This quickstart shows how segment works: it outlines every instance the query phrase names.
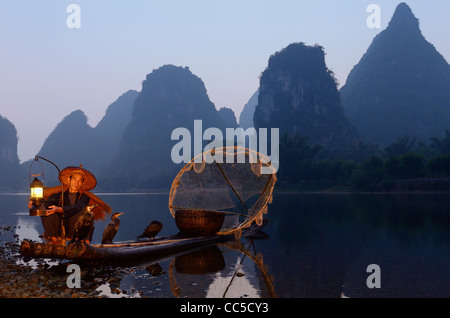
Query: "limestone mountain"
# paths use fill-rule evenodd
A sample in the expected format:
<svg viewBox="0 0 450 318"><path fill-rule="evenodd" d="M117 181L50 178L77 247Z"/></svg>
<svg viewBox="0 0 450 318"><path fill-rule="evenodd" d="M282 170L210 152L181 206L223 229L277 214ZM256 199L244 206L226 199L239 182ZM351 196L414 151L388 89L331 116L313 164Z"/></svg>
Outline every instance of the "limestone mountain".
<svg viewBox="0 0 450 318"><path fill-rule="evenodd" d="M172 65L165 65L151 72L143 82L141 91L135 102L131 121L124 133L118 154L113 161L110 171L107 184L115 189L123 187L141 189L155 187L169 189L174 177L183 164L176 164L172 161L171 152L173 146L180 140L172 140L172 131L177 128L187 128L191 134L191 142L194 138L194 120L201 120L203 131L210 127L225 128L217 110L208 97L204 83L186 67L179 67Z"/></svg>
<svg viewBox="0 0 450 318"><path fill-rule="evenodd" d="M0 162L3 164L9 164L13 165L18 164L19 161L17 153L17 145L18 141L17 136L17 132L15 126L6 118L0 116Z"/></svg>
<svg viewBox="0 0 450 318"><path fill-rule="evenodd" d="M135 91L130 90L119 97L116 101L109 105L102 119L94 129L88 124L88 120L84 112L80 110L76 110L64 118L48 136L38 154L56 163L60 169L72 165L81 165L91 171L98 177L102 175L104 170L110 163L118 151L121 138L126 127L131 120L131 115L134 101L139 93ZM49 182L57 182L57 172L53 167L45 168L45 173ZM25 165L29 165L31 163L26 161Z"/></svg>
<svg viewBox="0 0 450 318"><path fill-rule="evenodd" d="M254 123L253 119L255 111L256 106L258 103L259 88L251 97L247 103L244 106L239 118L239 126L245 129L252 127L254 127Z"/></svg>
<svg viewBox="0 0 450 318"><path fill-rule="evenodd" d="M359 62L353 68L340 92L345 113L361 134L366 141L386 146L405 136L427 141L431 137L439 137L443 135L446 129L450 128L450 66L440 53L423 36L419 26L419 22L407 4L399 3L387 28L377 35Z"/></svg>
<svg viewBox="0 0 450 318"><path fill-rule="evenodd" d="M82 110L76 110L64 118L49 135L38 153L38 155L48 159L55 163L61 169L67 166L82 165L89 170L91 170L94 174L98 172L93 166L92 162L94 161L97 154L92 151L95 147L97 139L95 133L94 128L88 125L86 116ZM53 167L45 168L46 179L52 183L57 182L57 171Z"/></svg>
<svg viewBox="0 0 450 318"><path fill-rule="evenodd" d="M0 191L17 190L21 186L23 186L22 182L23 176L20 166L17 151L18 141L16 128L9 120L1 116L0 117Z"/></svg>
<svg viewBox="0 0 450 318"><path fill-rule="evenodd" d="M233 110L229 108L223 107L219 109L219 115L226 128L235 128L239 125L237 123L235 114Z"/></svg>
<svg viewBox="0 0 450 318"><path fill-rule="evenodd" d="M348 120L344 117L336 82L332 72L327 67L325 63L323 46L307 46L302 43L294 43L271 56L269 60L268 66L261 76L258 100L254 115L255 128L265 127L270 128L279 128L280 136L286 133L290 136L300 135L308 137L310 143L323 145L329 147L338 147L349 144L356 135L355 129L349 124Z"/></svg>
<svg viewBox="0 0 450 318"><path fill-rule="evenodd" d="M123 133L130 122L131 122L133 106L136 99L139 94L140 93L134 90L129 90L118 98L118 99L108 106L104 116L94 129L101 140L99 142L104 146L106 151L105 156L114 157L117 153L119 149L119 145L122 138Z"/></svg>

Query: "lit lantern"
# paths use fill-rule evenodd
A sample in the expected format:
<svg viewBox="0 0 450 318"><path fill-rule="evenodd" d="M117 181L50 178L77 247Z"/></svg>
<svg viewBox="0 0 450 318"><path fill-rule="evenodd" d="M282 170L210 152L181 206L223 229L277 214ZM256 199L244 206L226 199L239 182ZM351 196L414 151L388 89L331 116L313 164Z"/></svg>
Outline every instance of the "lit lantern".
<svg viewBox="0 0 450 318"><path fill-rule="evenodd" d="M34 177L34 180L30 184L29 189L30 187L30 193L29 216L46 216L46 208L45 204L46 202L46 198L44 198L44 183L37 178L37 176L41 176L45 181L44 172L44 167L39 159L46 161L55 166L59 174L60 172L58 166L49 160L42 157L36 155L34 161L30 164L29 171L29 180ZM31 174L31 168L36 161L40 163L42 169L42 173L36 174ZM61 192L63 192L63 186L61 183Z"/></svg>
<svg viewBox="0 0 450 318"><path fill-rule="evenodd" d="M39 180L40 179L34 178L29 187L30 187L31 191L30 199L34 201L38 201L43 199L44 195L43 197L44 184Z"/></svg>

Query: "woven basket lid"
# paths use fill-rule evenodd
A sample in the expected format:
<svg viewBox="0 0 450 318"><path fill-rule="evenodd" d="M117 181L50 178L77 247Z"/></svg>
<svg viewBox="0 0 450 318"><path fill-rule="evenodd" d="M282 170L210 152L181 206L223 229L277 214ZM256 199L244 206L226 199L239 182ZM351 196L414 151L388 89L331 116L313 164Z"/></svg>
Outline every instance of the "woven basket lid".
<svg viewBox="0 0 450 318"><path fill-rule="evenodd" d="M85 169L84 169L81 164L79 167L74 166L70 166L65 168L60 172L59 177L60 182L65 186L69 186L69 181L68 177L70 177L74 172L79 173L83 175L84 179L84 181L81 187L82 190L86 190L89 191L95 188L97 184L97 181L94 175L89 171Z"/></svg>

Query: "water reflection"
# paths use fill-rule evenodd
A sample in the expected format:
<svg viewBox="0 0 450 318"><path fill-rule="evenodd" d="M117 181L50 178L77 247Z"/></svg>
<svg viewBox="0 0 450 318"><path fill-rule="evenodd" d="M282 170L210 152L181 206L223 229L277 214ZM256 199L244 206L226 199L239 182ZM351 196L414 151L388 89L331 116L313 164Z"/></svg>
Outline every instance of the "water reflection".
<svg viewBox="0 0 450 318"><path fill-rule="evenodd" d="M450 214L449 195L399 195L275 194L267 215L269 222L264 229L269 239L254 241L254 248L245 246L251 257L234 246L217 245L225 266L208 273L189 273L178 263L175 267L175 256L162 259L146 264L135 264L129 267L112 269L110 274L93 278L98 280L93 285L109 290L115 295L139 297L175 297L173 286L179 287L178 297L389 297L450 297ZM117 211L125 211L116 241L133 240L152 219L162 220L164 227L159 236L175 234L178 230L167 206L168 194L140 195L98 195ZM3 228L11 227L11 231L0 228L2 242L9 240L35 239L43 230L39 218L22 215L26 210L27 196L0 196L0 222ZM378 264L381 269L381 289L367 289L366 280L369 275L366 271L368 264ZM99 242L104 227L110 219L95 223L94 243ZM258 253L264 256L264 265L258 263ZM175 280L171 281L170 268Z"/></svg>
<svg viewBox="0 0 450 318"><path fill-rule="evenodd" d="M173 293L175 297L196 297L219 298L239 298L248 297L253 298L266 297L270 294L267 290L273 290L272 286L265 286L266 282L262 278L268 274L259 272L268 269L261 266L262 260L262 256L255 256L239 244L221 244L220 247L218 245L210 246L194 252L175 257L169 266L169 272L171 287ZM271 280L268 284L272 285Z"/></svg>
<svg viewBox="0 0 450 318"><path fill-rule="evenodd" d="M17 222L14 228L14 237L16 242L19 243L25 239L40 242L44 242L40 236L39 230L41 224L39 218L29 217L27 213L23 212L19 212L14 215L18 215ZM25 260L20 257L15 264L29 267L33 269L36 269L44 263L48 269L54 266L58 266L60 262L55 260L49 259L44 259L40 260L30 259Z"/></svg>
<svg viewBox="0 0 450 318"><path fill-rule="evenodd" d="M267 230L271 238L260 247L265 255L277 250L277 256L268 258L267 262L275 276L275 285L280 297L340 297L344 295L348 297L446 297L450 296L450 208L448 204L449 195L345 195L298 194L275 196L270 212L270 222ZM377 264L381 267L382 277L382 289L369 289L365 283L369 274L366 271L368 264Z"/></svg>
<svg viewBox="0 0 450 318"><path fill-rule="evenodd" d="M179 254L155 259L148 263L143 259L138 263L124 267L113 267L115 274L99 279L100 284L97 289L105 297L181 297L202 298L249 297L253 298L264 297L276 297L273 286L273 279L268 273L268 269L263 262L262 254L256 254L240 244L232 243L222 243L208 246Z"/></svg>
<svg viewBox="0 0 450 318"><path fill-rule="evenodd" d="M95 290L99 292L98 296L100 297L113 298L139 298L142 296L138 293L140 292L135 291L131 294L124 293L121 291L111 287L110 283L106 283L101 285Z"/></svg>
<svg viewBox="0 0 450 318"><path fill-rule="evenodd" d="M40 222L41 221L37 218L32 218L28 216L19 216L17 220L17 222L15 232L20 242L26 239L40 242L41 241L40 234L38 231L38 222Z"/></svg>
<svg viewBox="0 0 450 318"><path fill-rule="evenodd" d="M243 298L241 297L257 298L261 297L259 290L255 286L249 279L249 277L255 277L255 272L251 266L249 271L247 272L242 263L243 259L238 257L235 264L230 269L230 273L222 274L223 273L218 273L214 276L213 281L208 288L207 291L206 297L211 298Z"/></svg>
<svg viewBox="0 0 450 318"><path fill-rule="evenodd" d="M272 280L268 278L267 268L262 261L262 255L255 255L240 244L218 244L209 246L186 253L160 260L156 263L141 265L133 270L133 273L123 278L120 283L120 290L140 290L142 296L181 297L206 298L267 297L275 297Z"/></svg>

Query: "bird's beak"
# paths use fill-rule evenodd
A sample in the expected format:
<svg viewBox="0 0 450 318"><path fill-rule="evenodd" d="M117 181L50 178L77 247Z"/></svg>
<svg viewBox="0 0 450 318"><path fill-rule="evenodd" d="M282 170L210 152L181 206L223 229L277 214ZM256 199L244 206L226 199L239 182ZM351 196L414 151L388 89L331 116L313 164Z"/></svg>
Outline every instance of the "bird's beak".
<svg viewBox="0 0 450 318"><path fill-rule="evenodd" d="M122 215L126 212L122 212L118 214L118 216Z"/></svg>

